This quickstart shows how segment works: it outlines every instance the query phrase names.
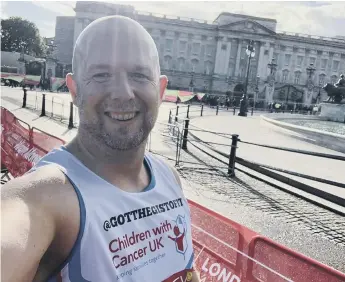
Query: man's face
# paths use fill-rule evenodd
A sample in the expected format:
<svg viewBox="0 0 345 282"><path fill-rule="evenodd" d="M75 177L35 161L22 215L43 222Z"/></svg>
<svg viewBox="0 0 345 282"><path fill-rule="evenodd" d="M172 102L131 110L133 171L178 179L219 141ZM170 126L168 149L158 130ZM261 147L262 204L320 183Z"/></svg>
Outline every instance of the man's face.
<svg viewBox="0 0 345 282"><path fill-rule="evenodd" d="M127 31L115 31L111 28L103 29L93 36L88 37L83 44L84 55L75 75L74 79L77 85L77 92L76 103L79 109L80 119L80 128L92 136L96 142L117 150L127 150L138 147L148 136L157 118L160 101L159 90L159 69L155 63L158 59L151 58L156 53L151 50L152 46L137 30Z"/></svg>

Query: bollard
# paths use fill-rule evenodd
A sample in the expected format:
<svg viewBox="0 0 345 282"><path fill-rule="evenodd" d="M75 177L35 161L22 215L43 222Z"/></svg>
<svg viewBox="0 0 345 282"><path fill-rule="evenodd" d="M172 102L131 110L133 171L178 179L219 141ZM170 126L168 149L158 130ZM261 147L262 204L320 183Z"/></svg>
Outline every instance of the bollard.
<svg viewBox="0 0 345 282"><path fill-rule="evenodd" d="M203 116L203 111L204 105L202 103L201 108L201 116Z"/></svg>
<svg viewBox="0 0 345 282"><path fill-rule="evenodd" d="M74 127L73 120L73 102L70 102L70 113L69 120L68 129L72 129Z"/></svg>
<svg viewBox="0 0 345 282"><path fill-rule="evenodd" d="M233 134L232 137L232 142L231 147L229 160L228 173L229 176L234 177L235 175L235 170L236 152L238 140L238 136L240 135Z"/></svg>
<svg viewBox="0 0 345 282"><path fill-rule="evenodd" d="M42 103L41 116L40 114L41 117L46 115L45 112L45 95L47 94L42 94Z"/></svg>
<svg viewBox="0 0 345 282"><path fill-rule="evenodd" d="M216 115L218 115L219 110L219 106L217 105L216 111Z"/></svg>
<svg viewBox="0 0 345 282"><path fill-rule="evenodd" d="M186 119L185 122L183 133L183 138L182 149L186 150L187 148L188 132L189 123L189 119Z"/></svg>
<svg viewBox="0 0 345 282"><path fill-rule="evenodd" d="M171 109L169 112L169 116L168 123L171 124Z"/></svg>
<svg viewBox="0 0 345 282"><path fill-rule="evenodd" d="M236 112L236 107L234 105L233 114L234 116Z"/></svg>
<svg viewBox="0 0 345 282"><path fill-rule="evenodd" d="M27 91L24 87L23 92L24 92L23 99L23 103L22 108L25 108L26 107L27 95Z"/></svg>
<svg viewBox="0 0 345 282"><path fill-rule="evenodd" d="M178 119L179 105L178 107L177 105L176 109L175 118L175 122L179 121L178 120Z"/></svg>
<svg viewBox="0 0 345 282"><path fill-rule="evenodd" d="M252 107L251 112L251 116L253 116L254 107Z"/></svg>
<svg viewBox="0 0 345 282"><path fill-rule="evenodd" d="M190 106L189 104L187 107L187 114L186 118L189 118L189 114Z"/></svg>

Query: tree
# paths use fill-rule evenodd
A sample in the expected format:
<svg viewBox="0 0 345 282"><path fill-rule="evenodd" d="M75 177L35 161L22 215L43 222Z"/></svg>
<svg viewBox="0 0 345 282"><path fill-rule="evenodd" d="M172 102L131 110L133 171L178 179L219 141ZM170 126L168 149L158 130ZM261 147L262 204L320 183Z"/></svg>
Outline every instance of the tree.
<svg viewBox="0 0 345 282"><path fill-rule="evenodd" d="M36 56L43 56L45 52L45 46L40 36L39 31L37 27L34 23L24 19L20 17L11 17L8 19L1 20L1 51L20 52L24 51L24 53L29 55Z"/></svg>

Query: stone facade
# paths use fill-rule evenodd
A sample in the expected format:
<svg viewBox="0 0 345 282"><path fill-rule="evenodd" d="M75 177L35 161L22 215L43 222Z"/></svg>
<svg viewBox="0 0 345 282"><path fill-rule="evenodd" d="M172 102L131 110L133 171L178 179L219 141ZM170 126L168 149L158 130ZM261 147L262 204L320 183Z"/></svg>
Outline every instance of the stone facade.
<svg viewBox="0 0 345 282"><path fill-rule="evenodd" d="M251 61L249 73L248 95L252 97L256 95L256 99L264 99L268 102L277 101L292 101L291 97L284 97L274 90L284 85L290 84L303 94L300 99L293 101L308 104L315 103L319 91L322 96L318 98L323 100L327 96L320 86L328 82L335 82L341 73L345 71L345 38L328 38L297 34L277 33L276 28L277 20L229 13L222 13L211 23L204 21L186 18L142 13L129 6L97 2L76 2L76 17L57 17L55 44L57 45L57 59L67 64L71 62L73 46L82 30L95 19L105 16L118 14L132 17L143 25L152 36L159 52L161 69L162 73L168 75L171 88L187 89L218 94L223 94L227 91L233 92L236 86L245 82L248 57L246 53L246 48L250 40L254 41L255 55ZM306 69L312 63L315 68L314 74L309 78ZM276 70L271 74L268 65L275 58Z"/></svg>

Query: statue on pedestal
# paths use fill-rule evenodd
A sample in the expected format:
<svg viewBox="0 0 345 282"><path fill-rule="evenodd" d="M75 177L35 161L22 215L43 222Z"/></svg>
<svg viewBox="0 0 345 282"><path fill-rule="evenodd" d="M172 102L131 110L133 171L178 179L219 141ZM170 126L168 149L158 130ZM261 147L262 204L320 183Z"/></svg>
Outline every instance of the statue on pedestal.
<svg viewBox="0 0 345 282"><path fill-rule="evenodd" d="M333 85L334 84L328 83L322 88L327 92L327 93L329 97L327 101L328 102L339 103L337 104L341 103L342 99L345 98L345 81L344 74L341 74L340 77L339 81Z"/></svg>

